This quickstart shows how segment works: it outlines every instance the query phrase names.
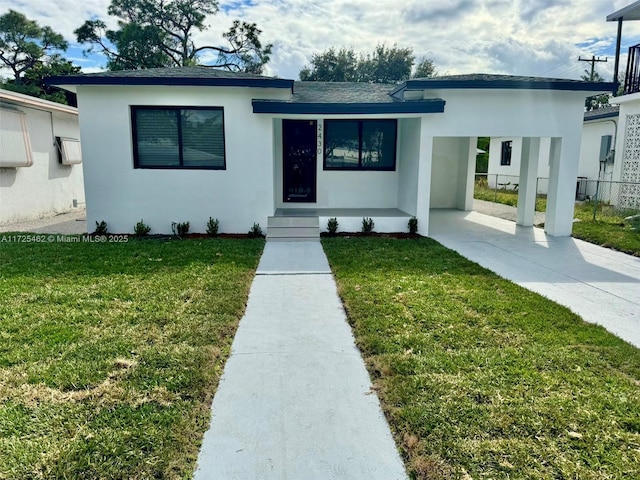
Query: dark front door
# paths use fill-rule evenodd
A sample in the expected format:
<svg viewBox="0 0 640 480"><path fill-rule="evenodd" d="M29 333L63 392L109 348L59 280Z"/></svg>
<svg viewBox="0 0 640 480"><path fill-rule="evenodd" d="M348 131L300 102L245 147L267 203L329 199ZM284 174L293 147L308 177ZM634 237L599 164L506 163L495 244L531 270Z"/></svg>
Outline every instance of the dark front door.
<svg viewBox="0 0 640 480"><path fill-rule="evenodd" d="M317 138L316 121L302 120L283 120L283 202L316 202L316 158Z"/></svg>

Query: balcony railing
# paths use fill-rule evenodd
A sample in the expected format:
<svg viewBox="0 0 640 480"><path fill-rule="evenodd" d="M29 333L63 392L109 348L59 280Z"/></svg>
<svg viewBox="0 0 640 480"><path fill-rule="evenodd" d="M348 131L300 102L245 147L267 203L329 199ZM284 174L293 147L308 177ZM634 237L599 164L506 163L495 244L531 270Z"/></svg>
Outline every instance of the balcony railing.
<svg viewBox="0 0 640 480"><path fill-rule="evenodd" d="M624 95L640 92L640 44L629 47L629 49L626 74L624 88Z"/></svg>

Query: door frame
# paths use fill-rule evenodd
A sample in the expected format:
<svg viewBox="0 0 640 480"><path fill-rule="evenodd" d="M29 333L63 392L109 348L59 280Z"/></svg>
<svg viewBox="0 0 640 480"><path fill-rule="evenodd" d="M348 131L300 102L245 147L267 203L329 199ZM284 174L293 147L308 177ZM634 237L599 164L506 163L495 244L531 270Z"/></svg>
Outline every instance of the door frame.
<svg viewBox="0 0 640 480"><path fill-rule="evenodd" d="M316 203L317 199L317 170L318 166L317 155L317 120L305 119L282 119L282 199L283 203ZM296 123L313 124L314 134L313 147L312 149L313 179L310 186L311 192L308 199L302 200L289 200L287 193L287 169L288 165L287 154L287 148L290 138L288 128L290 128Z"/></svg>

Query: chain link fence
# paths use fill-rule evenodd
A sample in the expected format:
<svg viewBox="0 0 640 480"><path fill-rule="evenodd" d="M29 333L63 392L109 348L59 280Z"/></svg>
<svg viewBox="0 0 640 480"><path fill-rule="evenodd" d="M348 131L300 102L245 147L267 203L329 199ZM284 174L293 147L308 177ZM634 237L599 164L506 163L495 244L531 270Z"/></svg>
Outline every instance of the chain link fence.
<svg viewBox="0 0 640 480"><path fill-rule="evenodd" d="M586 195L584 199L592 209L593 213L593 221L603 217L610 217L614 216L624 218L640 214L640 183L597 180L585 180L584 185Z"/></svg>
<svg viewBox="0 0 640 480"><path fill-rule="evenodd" d="M598 180L590 180L585 177L578 177L576 183L575 198L577 203L575 208L581 213L580 217L586 220L588 216L595 220L604 217L618 216L623 220L627 217L640 214L640 183L621 182ZM474 197L478 199L515 206L517 206L518 189L520 180L518 176L480 173L476 173ZM545 177L538 177L536 183L537 200L535 210L544 212L546 208L546 200L549 183L549 179Z"/></svg>

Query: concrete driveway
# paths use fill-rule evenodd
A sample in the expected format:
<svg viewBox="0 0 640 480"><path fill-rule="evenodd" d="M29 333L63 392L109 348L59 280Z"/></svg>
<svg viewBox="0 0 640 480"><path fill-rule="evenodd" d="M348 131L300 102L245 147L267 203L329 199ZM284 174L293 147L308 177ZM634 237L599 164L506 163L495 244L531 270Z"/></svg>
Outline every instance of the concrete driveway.
<svg viewBox="0 0 640 480"><path fill-rule="evenodd" d="M431 210L430 236L444 245L458 252L467 258L526 288L568 307L588 322L598 324L634 345L640 348L640 258L634 257L569 237L548 237L542 229L521 227L510 221L478 213L455 210Z"/></svg>

